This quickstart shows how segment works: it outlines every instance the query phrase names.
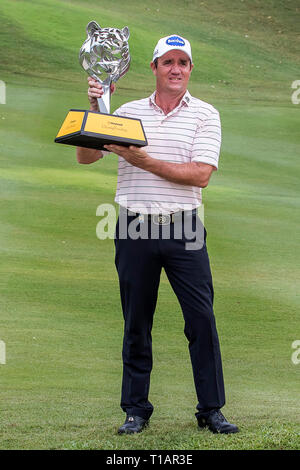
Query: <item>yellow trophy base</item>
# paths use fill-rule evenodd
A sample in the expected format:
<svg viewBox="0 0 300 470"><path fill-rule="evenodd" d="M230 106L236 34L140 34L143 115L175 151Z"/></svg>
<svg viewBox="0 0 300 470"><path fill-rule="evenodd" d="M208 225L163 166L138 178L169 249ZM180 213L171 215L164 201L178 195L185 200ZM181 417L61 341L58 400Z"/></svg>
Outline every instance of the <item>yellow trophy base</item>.
<svg viewBox="0 0 300 470"><path fill-rule="evenodd" d="M147 145L147 141L142 124L141 119L126 118L113 115L84 110L71 109L61 127L54 141L58 143L77 146L105 150L103 146L109 144L114 144L127 146L134 145L140 147Z"/></svg>

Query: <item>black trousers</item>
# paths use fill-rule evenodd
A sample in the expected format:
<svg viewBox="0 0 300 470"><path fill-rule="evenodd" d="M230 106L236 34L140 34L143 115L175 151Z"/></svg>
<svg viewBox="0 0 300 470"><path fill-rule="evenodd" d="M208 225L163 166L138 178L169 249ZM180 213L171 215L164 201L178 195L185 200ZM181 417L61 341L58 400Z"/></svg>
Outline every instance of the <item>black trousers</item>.
<svg viewBox="0 0 300 470"><path fill-rule="evenodd" d="M126 413L149 419L153 411L153 406L148 399L152 364L152 340L151 333L158 292L161 271L163 267L178 299L183 313L185 324L184 332L188 341L194 380L198 402L197 408L199 412L222 407L225 402L223 377L220 350L213 309L213 287L210 266L206 246L206 231L202 225L204 236L199 246L187 250L187 243L194 243L185 235L184 221L181 222L183 235L179 238L175 231L175 223L168 226L154 226L150 219L138 224L138 217L127 216L126 228L135 223L133 232L124 235L123 211L119 217L116 229L115 243L116 251L115 262L119 277L121 301L124 319L123 360L123 372L121 406ZM144 231L147 227L148 236L136 238L136 230ZM192 218L192 231L196 223L200 223L198 216L194 214ZM167 237L163 230L171 231ZM156 233L151 237L151 227ZM123 234L119 233L121 223Z"/></svg>

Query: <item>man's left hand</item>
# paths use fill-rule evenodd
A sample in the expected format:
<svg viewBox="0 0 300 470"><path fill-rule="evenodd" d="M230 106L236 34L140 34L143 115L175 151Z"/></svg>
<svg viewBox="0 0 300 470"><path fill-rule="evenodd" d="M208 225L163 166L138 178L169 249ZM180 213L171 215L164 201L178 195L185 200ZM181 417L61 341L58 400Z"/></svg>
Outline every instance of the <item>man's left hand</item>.
<svg viewBox="0 0 300 470"><path fill-rule="evenodd" d="M105 145L104 147L105 149L118 155L125 159L126 161L134 166L144 169L151 158L146 152L138 147L132 145L128 147L111 144L112 145Z"/></svg>

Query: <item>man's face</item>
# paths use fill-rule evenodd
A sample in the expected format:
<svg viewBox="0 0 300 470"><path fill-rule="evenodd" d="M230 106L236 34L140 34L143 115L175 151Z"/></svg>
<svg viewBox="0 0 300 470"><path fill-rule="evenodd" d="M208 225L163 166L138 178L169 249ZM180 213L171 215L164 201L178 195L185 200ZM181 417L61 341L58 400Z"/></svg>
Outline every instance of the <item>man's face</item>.
<svg viewBox="0 0 300 470"><path fill-rule="evenodd" d="M150 64L153 72L156 77L157 90L160 92L168 92L172 94L176 93L185 93L193 66L187 54L179 50L171 50L159 58L157 64L157 69L152 61Z"/></svg>

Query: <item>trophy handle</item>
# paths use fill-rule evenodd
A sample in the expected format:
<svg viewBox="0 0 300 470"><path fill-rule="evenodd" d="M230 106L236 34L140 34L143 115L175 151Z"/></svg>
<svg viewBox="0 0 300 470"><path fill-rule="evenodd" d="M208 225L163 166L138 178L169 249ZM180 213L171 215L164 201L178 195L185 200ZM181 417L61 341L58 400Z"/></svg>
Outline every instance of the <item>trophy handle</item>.
<svg viewBox="0 0 300 470"><path fill-rule="evenodd" d="M100 113L110 114L110 96L111 98L110 84L108 85L104 85L102 82L103 93L102 97L97 99Z"/></svg>

